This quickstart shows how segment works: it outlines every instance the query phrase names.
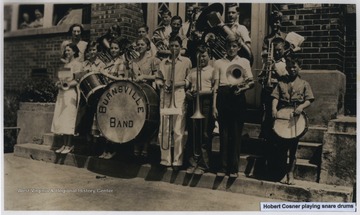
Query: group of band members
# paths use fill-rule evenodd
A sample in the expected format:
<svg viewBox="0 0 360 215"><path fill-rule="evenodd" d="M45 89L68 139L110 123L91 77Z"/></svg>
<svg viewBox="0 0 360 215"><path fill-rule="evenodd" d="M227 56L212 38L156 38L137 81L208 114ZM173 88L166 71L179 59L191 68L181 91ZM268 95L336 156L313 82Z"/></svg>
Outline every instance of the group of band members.
<svg viewBox="0 0 360 215"><path fill-rule="evenodd" d="M163 11L161 25L155 31L151 40L148 34L149 28L145 25L138 28L138 38L132 42L121 37L121 31L118 25L111 26L106 34L95 41L86 42L81 39L82 27L79 23L70 27L71 40L64 41L61 45L61 60L72 75L56 83L59 89L51 131L64 137L64 145L54 152L64 154L74 151L72 137L82 133L91 134L102 147L104 152L98 158L111 159L117 154L113 144L98 131L95 114L97 105L88 104L81 95L78 83L83 76L90 72L106 74L109 82L123 78L144 82L155 88L160 98L159 108L169 105L170 94L174 94L174 103L180 111L175 115L161 115L158 136L161 154L160 164L176 171L185 166L187 173L200 175L210 170L211 149L215 120L219 122L220 148L220 160L215 174L219 177L227 176L234 178L238 177L242 130L244 125L246 110L245 92L254 86L254 80L251 68L251 59L238 56L242 49L251 54L249 33L245 26L238 24L239 10L238 5L230 5L228 11L229 24L220 23L219 27L232 33L227 36L225 43L226 54L221 59L213 60L211 47L201 43L201 33L194 28L199 12L198 8L190 6L187 11L188 20L184 25L180 16L171 16L171 11ZM286 34L280 31L282 14L274 11L271 17L272 32L264 40L262 56L264 60L264 74L260 74L259 80L263 86L262 99L264 114L260 137L264 138L273 154L268 156L268 164L272 176L281 169L281 179L274 179L289 184L294 184L293 172L296 161L297 139L285 142L272 133L272 124L279 108L296 103L295 115L303 111L314 99L310 85L298 76L300 68L299 62L293 58L290 46L285 40ZM240 65L243 69L241 75L242 83L236 85L228 81L227 70L231 65ZM149 142L134 143L134 155L147 158ZM271 69L274 73L270 81L271 85L266 85L265 80L268 76L269 47L273 47L274 59ZM195 110L197 95L201 98L201 111L204 116L203 120L194 120L190 118ZM287 168L287 150L290 150L290 164ZM199 71L201 75L200 83L196 83ZM186 139L186 129L189 135ZM276 159L277 155L282 159Z"/></svg>

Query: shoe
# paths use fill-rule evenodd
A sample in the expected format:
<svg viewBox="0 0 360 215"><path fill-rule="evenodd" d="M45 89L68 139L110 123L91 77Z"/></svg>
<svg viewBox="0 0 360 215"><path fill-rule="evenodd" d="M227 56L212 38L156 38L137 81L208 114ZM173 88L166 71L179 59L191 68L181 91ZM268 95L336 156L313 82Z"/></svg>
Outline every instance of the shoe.
<svg viewBox="0 0 360 215"><path fill-rule="evenodd" d="M58 149L54 152L56 153L60 153L65 149L65 145L62 146Z"/></svg>
<svg viewBox="0 0 360 215"><path fill-rule="evenodd" d="M218 177L225 177L226 174L223 172L217 172L216 175Z"/></svg>
<svg viewBox="0 0 360 215"><path fill-rule="evenodd" d="M202 175L206 172L204 170L200 168L196 168L194 172L195 175Z"/></svg>
<svg viewBox="0 0 360 215"><path fill-rule="evenodd" d="M104 157L104 159L112 159L116 154L116 152L112 152L114 153L107 153Z"/></svg>
<svg viewBox="0 0 360 215"><path fill-rule="evenodd" d="M186 173L189 174L193 174L196 168L193 166L191 166L187 168Z"/></svg>
<svg viewBox="0 0 360 215"><path fill-rule="evenodd" d="M147 158L148 156L148 155L147 151L143 151L142 150L141 155L143 158Z"/></svg>
<svg viewBox="0 0 360 215"><path fill-rule="evenodd" d="M172 168L174 172L178 172L180 169L180 167L178 166L172 166Z"/></svg>
<svg viewBox="0 0 360 215"><path fill-rule="evenodd" d="M229 177L232 178L237 178L238 177L238 173L230 173Z"/></svg>
<svg viewBox="0 0 360 215"><path fill-rule="evenodd" d="M97 158L103 159L107 154L105 151Z"/></svg>
<svg viewBox="0 0 360 215"><path fill-rule="evenodd" d="M139 155L140 157L140 151L134 151L134 156L138 157Z"/></svg>
<svg viewBox="0 0 360 215"><path fill-rule="evenodd" d="M73 151L74 150L74 146L69 147L71 146L66 146L64 150L60 152L62 153L60 154L67 154Z"/></svg>

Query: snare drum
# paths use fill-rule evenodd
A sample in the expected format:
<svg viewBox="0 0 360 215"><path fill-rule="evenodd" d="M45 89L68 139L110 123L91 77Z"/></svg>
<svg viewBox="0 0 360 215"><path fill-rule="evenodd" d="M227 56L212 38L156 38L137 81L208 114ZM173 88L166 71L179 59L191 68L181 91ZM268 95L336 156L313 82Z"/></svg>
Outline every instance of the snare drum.
<svg viewBox="0 0 360 215"><path fill-rule="evenodd" d="M94 72L86 74L82 77L79 83L81 91L85 98L88 103L92 103L96 101L103 91L103 90L108 84L108 82L106 78L103 74L99 73L92 73Z"/></svg>
<svg viewBox="0 0 360 215"><path fill-rule="evenodd" d="M115 143L127 143L135 140L146 141L153 137L159 126L159 98L152 87L144 83L136 83L126 80L119 80L121 81L116 81L109 85L100 97L97 106L97 112L96 116L99 129L105 138Z"/></svg>
<svg viewBox="0 0 360 215"><path fill-rule="evenodd" d="M294 109L293 107L283 107L285 108L281 108L277 113L277 116L274 122L273 130L277 135L278 136L284 139L292 139L299 138L305 134L307 132L308 128L308 118L305 112L303 112L299 115L293 115Z"/></svg>

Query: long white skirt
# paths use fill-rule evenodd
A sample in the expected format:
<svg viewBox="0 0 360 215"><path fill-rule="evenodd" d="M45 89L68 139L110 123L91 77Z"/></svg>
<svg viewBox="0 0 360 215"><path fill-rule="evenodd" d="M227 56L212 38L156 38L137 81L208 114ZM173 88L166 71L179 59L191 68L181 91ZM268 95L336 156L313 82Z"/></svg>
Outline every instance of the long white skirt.
<svg viewBox="0 0 360 215"><path fill-rule="evenodd" d="M57 99L55 106L54 114L51 128L51 132L55 133L56 134L61 134L74 135L75 133L76 118L78 109L78 97L77 93L76 88L69 88L71 89L65 90L60 89L58 94Z"/></svg>

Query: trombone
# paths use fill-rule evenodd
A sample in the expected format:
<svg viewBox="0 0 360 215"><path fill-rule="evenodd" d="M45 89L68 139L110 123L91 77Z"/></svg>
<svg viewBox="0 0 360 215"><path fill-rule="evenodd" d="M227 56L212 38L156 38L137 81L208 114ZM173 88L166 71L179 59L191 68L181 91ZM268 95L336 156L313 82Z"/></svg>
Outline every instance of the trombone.
<svg viewBox="0 0 360 215"><path fill-rule="evenodd" d="M180 109L176 107L175 100L175 53L172 53L172 61L171 68L172 69L168 70L167 76L163 90L163 102L161 110L160 108L160 113L162 116L161 140L160 145L162 150L168 150L170 147L173 138L172 130L173 132L173 115L177 115L181 114L181 110ZM166 147L164 146L164 142L165 120L167 119L169 127L167 134L169 136L167 137L168 143ZM169 104L167 106L165 101L168 96L169 100Z"/></svg>
<svg viewBox="0 0 360 215"><path fill-rule="evenodd" d="M199 143L201 144L203 140L203 136L202 119L206 118L205 117L201 112L200 101L201 81L201 77L200 60L200 53L198 53L197 56L197 62L196 81L196 93L195 91L196 97L196 103L193 104L195 104L194 113L191 117L193 120L193 154L196 158L200 157L201 153L197 152L198 145L196 141L196 133L199 133ZM200 132L196 132L196 128L200 128L197 130ZM199 125L199 126L196 125L200 124Z"/></svg>

